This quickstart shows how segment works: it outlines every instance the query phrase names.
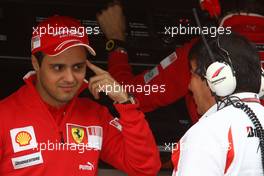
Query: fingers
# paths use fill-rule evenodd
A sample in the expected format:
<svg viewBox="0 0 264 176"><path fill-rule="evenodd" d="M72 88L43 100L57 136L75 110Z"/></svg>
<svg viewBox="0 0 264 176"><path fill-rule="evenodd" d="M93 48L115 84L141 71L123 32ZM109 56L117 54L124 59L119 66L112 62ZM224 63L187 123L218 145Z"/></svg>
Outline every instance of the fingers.
<svg viewBox="0 0 264 176"><path fill-rule="evenodd" d="M90 78L89 81L89 89L91 93L94 97L95 99L99 99L100 98L99 95L100 92L104 92L114 101L118 102L122 102L125 100L127 100L128 96L126 92L123 89L120 84L117 83L108 72L100 68L88 61L87 62L87 67L91 69L96 75Z"/></svg>
<svg viewBox="0 0 264 176"><path fill-rule="evenodd" d="M118 4L114 4L110 6L109 5L107 9L100 12L96 14L97 19L100 25L103 26L110 24L111 24L115 21L112 20L118 20L119 23L120 20L118 19L122 19L124 18L123 16L123 12L122 7Z"/></svg>
<svg viewBox="0 0 264 176"><path fill-rule="evenodd" d="M123 10L123 8L121 2L117 0L115 0L112 2L107 4L105 8L104 8L96 14L96 16L100 16L102 13L111 13L112 11L116 11L117 8L119 11L119 9ZM113 10L114 8L115 10Z"/></svg>
<svg viewBox="0 0 264 176"><path fill-rule="evenodd" d="M120 7L121 9L122 7L122 5L120 1L118 0L113 0L110 4L109 2L109 6L115 6L115 5Z"/></svg>
<svg viewBox="0 0 264 176"><path fill-rule="evenodd" d="M90 89L90 91L95 98L95 99L99 99L100 98L99 95L100 92L104 92L108 93L107 92L108 85L111 85L111 81L107 79L104 79L100 80L96 82L95 82L88 87L92 87Z"/></svg>
<svg viewBox="0 0 264 176"><path fill-rule="evenodd" d="M114 39L121 40L125 40L125 36L126 26L125 19L122 8L119 3L114 2L114 3L107 6L109 7L96 15L98 23L99 23L100 27L107 39Z"/></svg>
<svg viewBox="0 0 264 176"><path fill-rule="evenodd" d="M89 81L89 89L91 93L94 97L95 99L99 99L99 92L103 92L107 91L104 89L109 85L113 84L115 81L110 75L108 72L93 64L89 61L87 59L86 64L87 62L87 67L91 69L96 75L90 78Z"/></svg>
<svg viewBox="0 0 264 176"><path fill-rule="evenodd" d="M106 71L95 65L90 62L91 61L86 60L87 67L91 69L96 75L97 75L108 73Z"/></svg>
<svg viewBox="0 0 264 176"><path fill-rule="evenodd" d="M93 89L94 90L96 90L96 88L99 88L101 91L102 87L107 86L102 84L103 83L102 80L110 80L108 81L109 85L111 82L115 82L114 81L111 77L106 74L102 74L104 75L95 76L90 78L89 81L89 87L88 87L92 94ZM105 84L106 81L104 81Z"/></svg>

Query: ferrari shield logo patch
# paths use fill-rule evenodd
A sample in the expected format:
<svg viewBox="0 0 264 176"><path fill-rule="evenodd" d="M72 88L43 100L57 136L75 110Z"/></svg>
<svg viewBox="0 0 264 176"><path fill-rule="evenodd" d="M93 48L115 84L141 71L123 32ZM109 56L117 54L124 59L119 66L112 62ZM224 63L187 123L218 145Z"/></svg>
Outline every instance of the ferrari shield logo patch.
<svg viewBox="0 0 264 176"><path fill-rule="evenodd" d="M84 138L84 134L85 132L83 128L78 127L74 127L72 128L71 129L71 133L74 140L77 144L83 143L82 142Z"/></svg>
<svg viewBox="0 0 264 176"><path fill-rule="evenodd" d="M103 128L100 126L83 126L76 124L67 123L66 125L67 131L67 143L72 144L83 144L92 149L101 150L103 138Z"/></svg>
<svg viewBox="0 0 264 176"><path fill-rule="evenodd" d="M87 144L88 142L87 130L85 126L83 126L72 124L67 124L67 139L68 143L81 144Z"/></svg>

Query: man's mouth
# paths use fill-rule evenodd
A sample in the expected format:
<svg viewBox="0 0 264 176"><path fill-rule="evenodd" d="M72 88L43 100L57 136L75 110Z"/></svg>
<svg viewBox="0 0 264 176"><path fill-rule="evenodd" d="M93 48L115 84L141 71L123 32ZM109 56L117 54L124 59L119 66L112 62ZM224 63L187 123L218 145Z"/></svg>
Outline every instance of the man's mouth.
<svg viewBox="0 0 264 176"><path fill-rule="evenodd" d="M61 89L65 92L72 92L73 91L75 86L60 86L60 90Z"/></svg>

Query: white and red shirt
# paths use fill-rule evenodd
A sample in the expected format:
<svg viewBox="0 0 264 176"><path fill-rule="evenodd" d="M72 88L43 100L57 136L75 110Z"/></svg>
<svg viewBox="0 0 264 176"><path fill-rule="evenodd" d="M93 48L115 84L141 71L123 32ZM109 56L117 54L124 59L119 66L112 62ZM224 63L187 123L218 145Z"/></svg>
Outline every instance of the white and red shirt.
<svg viewBox="0 0 264 176"><path fill-rule="evenodd" d="M176 146L172 156L172 159L174 166L173 176L232 176L236 175L243 176L262 176L263 173L260 148L259 147L259 139L257 136L256 129L246 113L240 109L233 107L235 106L230 105L220 110L216 111L216 105L214 105L201 118L196 124L189 129ZM264 107L259 102L258 95L253 93L239 93L233 95L245 100L245 102L254 112L262 125L264 125Z"/></svg>

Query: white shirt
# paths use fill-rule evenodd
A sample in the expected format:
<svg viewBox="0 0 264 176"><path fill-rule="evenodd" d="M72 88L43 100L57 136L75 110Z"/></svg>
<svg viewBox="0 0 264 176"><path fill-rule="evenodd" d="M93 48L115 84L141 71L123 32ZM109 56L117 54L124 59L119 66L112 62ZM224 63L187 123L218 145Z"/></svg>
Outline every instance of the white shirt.
<svg viewBox="0 0 264 176"><path fill-rule="evenodd" d="M180 140L175 152L172 157L174 161L175 167L173 172L173 176L259 176L263 176L263 171L262 167L261 154L259 146L259 139L256 135L253 124L246 113L240 109L233 107L235 106L230 105L216 112L216 105L215 105L209 109L194 126L192 126ZM254 102L245 102L254 112L264 127L264 108L260 103ZM253 93L240 93L233 95L243 99L249 99L247 98L258 100L258 95Z"/></svg>

